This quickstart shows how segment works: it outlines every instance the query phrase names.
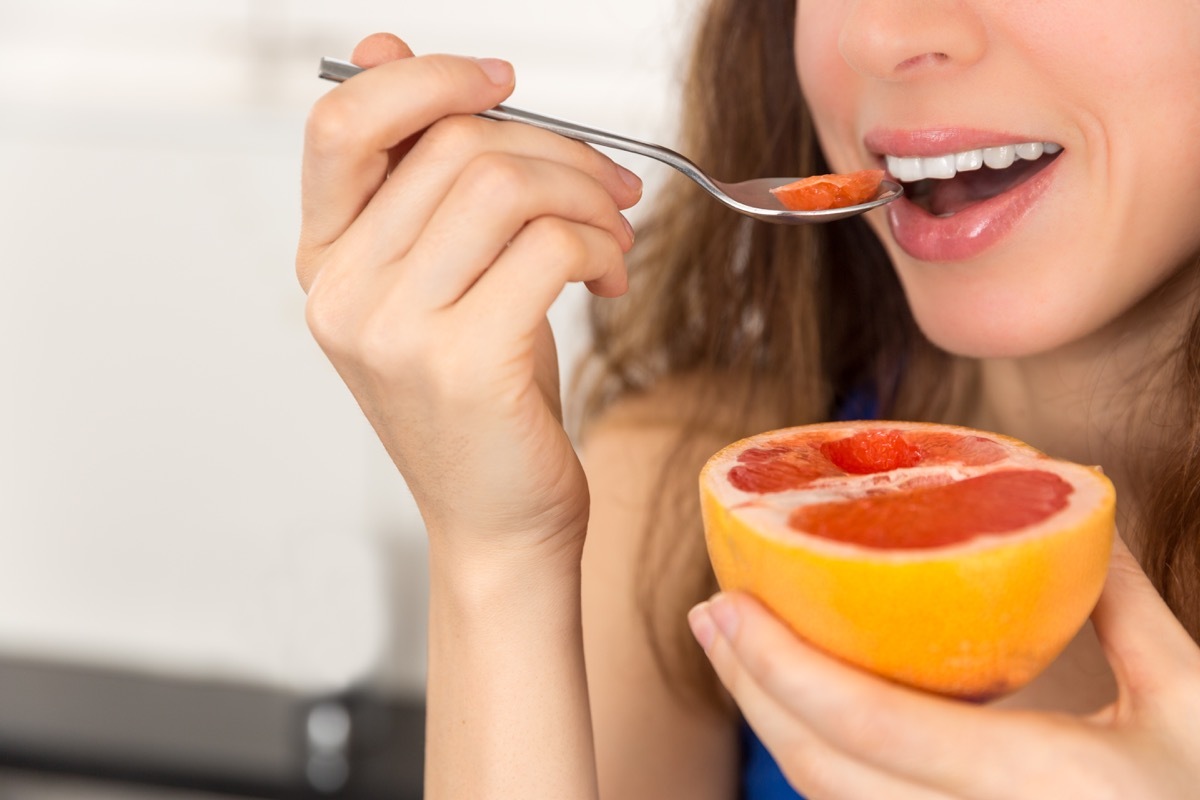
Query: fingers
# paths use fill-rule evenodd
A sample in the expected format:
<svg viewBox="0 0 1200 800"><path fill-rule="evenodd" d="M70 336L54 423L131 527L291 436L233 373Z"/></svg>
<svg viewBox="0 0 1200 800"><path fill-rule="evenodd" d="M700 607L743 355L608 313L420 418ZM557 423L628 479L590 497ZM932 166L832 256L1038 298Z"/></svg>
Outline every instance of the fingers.
<svg viewBox="0 0 1200 800"><path fill-rule="evenodd" d="M887 798L891 800L951 800L951 795L894 776L859 761L830 746L785 710L778 701L748 675L736 667L737 657L729 651L730 643L722 637L716 637L709 650L709 656L726 686L730 690L746 720L775 760L793 788L811 800L856 800L860 798Z"/></svg>
<svg viewBox="0 0 1200 800"><path fill-rule="evenodd" d="M742 595L721 595L707 609L718 631L707 651L719 676L740 706L744 696L754 702L758 690L764 699L759 715L786 714L832 749L871 769L905 782L956 797L1005 798L1026 772L1036 775L1042 758L1039 743L1018 723L1020 718L990 709L958 703L897 686L848 666L800 641L790 630L754 600ZM1028 748L1028 752L1015 753L1013 748Z"/></svg>
<svg viewBox="0 0 1200 800"><path fill-rule="evenodd" d="M489 153L505 153L513 156L562 163L598 182L621 210L630 207L641 198L641 180L605 155L585 144L519 123L504 123L458 114L439 121L422 134L409 153L398 165L349 231L347 236L389 243L386 257L395 258L404 254L416 235L428 222L436 207L475 160ZM513 198L505 196L499 206L493 204L490 210L503 209Z"/></svg>
<svg viewBox="0 0 1200 800"><path fill-rule="evenodd" d="M297 269L302 287L309 290L322 254L335 239L347 239L342 265L381 265L403 256L428 223L432 214L472 162L494 152L564 163L601 184L618 208L630 208L641 196L641 180L590 146L525 125L478 119L458 110L477 110L495 103L508 88L497 93L476 89L477 103L463 104L468 92L451 90L464 71L478 85L481 62L445 56L387 61L339 87L317 103L310 121L305 152L303 222ZM397 38L378 34L361 43L354 54L365 62L400 57L411 51ZM454 100L396 103L395 97L436 97L453 94ZM454 246L465 237L475 239L475 232L463 229L454 233ZM506 208L511 197L491 209Z"/></svg>
<svg viewBox="0 0 1200 800"><path fill-rule="evenodd" d="M1106 584L1092 616L1095 629L1116 676L1123 696L1132 699L1140 695L1151 695L1178 682L1195 683L1200 672L1200 650L1164 602L1122 540L1116 536Z"/></svg>
<svg viewBox="0 0 1200 800"><path fill-rule="evenodd" d="M302 251L325 248L345 231L385 180L388 170L390 149L447 115L476 113L497 104L511 92L514 82L512 67L505 62L436 55L390 61L356 76L326 94L314 106L307 125L302 180ZM300 263L302 285L311 279Z"/></svg>
<svg viewBox="0 0 1200 800"><path fill-rule="evenodd" d="M411 290L422 303L441 308L454 302L476 282L527 223L546 216L587 225L607 233L624 251L632 246L632 234L608 192L596 181L574 169L556 162L491 153L479 157L463 172L406 257L404 269L414 271ZM575 235L573 228L554 225L538 227L542 239L559 232L571 232L553 237L546 252L554 259L560 249L568 261L590 265L594 260L578 251L596 241L596 237ZM599 279L602 275L588 275L585 280ZM611 246L601 245L603 251L611 251Z"/></svg>
<svg viewBox="0 0 1200 800"><path fill-rule="evenodd" d="M531 222L513 239L512 243L457 304L456 310L465 319L474 320L481 330L506 338L532 334L566 283L585 282L593 292L601 296L616 296L624 292L627 284L622 247L611 233L586 224L569 222L559 217L541 217Z"/></svg>

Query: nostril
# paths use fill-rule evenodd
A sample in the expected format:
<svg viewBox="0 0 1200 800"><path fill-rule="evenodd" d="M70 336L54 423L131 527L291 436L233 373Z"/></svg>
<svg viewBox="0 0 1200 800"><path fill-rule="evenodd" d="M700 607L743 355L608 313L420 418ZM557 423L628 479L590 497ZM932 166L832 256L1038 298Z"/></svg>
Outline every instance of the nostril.
<svg viewBox="0 0 1200 800"><path fill-rule="evenodd" d="M909 58L897 64L896 69L897 72L914 68L926 66L932 66L949 60L949 55L943 52L932 52Z"/></svg>
<svg viewBox="0 0 1200 800"><path fill-rule="evenodd" d="M980 9L987 4L948 0L858 0L846 4L850 9L843 18L838 43L841 55L852 68L865 77L885 81L916 80L950 74L970 67L979 61L987 50L989 31L980 15Z"/></svg>

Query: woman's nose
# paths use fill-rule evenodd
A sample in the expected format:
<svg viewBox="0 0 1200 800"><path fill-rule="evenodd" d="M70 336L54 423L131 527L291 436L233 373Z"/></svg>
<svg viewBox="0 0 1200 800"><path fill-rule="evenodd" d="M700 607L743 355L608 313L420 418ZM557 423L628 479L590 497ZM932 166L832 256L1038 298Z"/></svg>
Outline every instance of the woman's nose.
<svg viewBox="0 0 1200 800"><path fill-rule="evenodd" d="M987 30L967 0L854 0L844 23L839 42L840 51L852 68L866 77L888 81L902 81L960 69L978 61L986 50Z"/></svg>

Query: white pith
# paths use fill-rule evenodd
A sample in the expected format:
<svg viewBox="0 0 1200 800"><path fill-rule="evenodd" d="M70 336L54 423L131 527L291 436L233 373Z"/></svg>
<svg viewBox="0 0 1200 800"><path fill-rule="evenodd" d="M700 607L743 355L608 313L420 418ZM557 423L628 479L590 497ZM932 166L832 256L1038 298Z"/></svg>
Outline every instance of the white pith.
<svg viewBox="0 0 1200 800"><path fill-rule="evenodd" d="M960 172L979 170L985 166L994 169L1006 169L1019 160L1035 161L1045 154L1052 155L1062 150L1062 146L1052 142L1027 142L1023 143L983 148L929 157L904 157L892 155L885 155L887 170L896 180L906 183L929 179L952 179Z"/></svg>
<svg viewBox="0 0 1200 800"><path fill-rule="evenodd" d="M1053 534L1075 526L1096 513L1109 489L1107 479L1091 468L1049 458L1038 451L1002 437L982 436L1006 448L1009 456L994 463L979 466L949 465L922 466L864 475L845 475L816 481L799 490L769 493L743 492L728 481L729 470L738 465L738 454L753 446L769 447L779 441L778 431L737 442L714 456L704 474L704 485L731 516L767 537L834 557L843 556L861 560L866 553L877 562L907 562L936 560L969 552L1001 547L1034 537ZM788 524L789 515L797 508L817 504L850 500L924 476L950 477L955 482L979 475L1014 469L1033 469L1056 473L1074 487L1066 508L1037 524L1013 533L979 535L959 544L908 550L888 550L831 540L799 531ZM878 427L903 431L910 426L903 423L885 423ZM841 426L834 422L820 427L839 434ZM844 428L846 437L862 431L858 428Z"/></svg>

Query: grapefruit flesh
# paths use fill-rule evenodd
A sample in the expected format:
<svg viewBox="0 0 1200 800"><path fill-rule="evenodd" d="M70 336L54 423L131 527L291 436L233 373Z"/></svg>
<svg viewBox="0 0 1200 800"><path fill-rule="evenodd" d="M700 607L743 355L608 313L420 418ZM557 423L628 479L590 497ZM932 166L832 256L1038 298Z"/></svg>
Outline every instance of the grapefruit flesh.
<svg viewBox="0 0 1200 800"><path fill-rule="evenodd" d="M982 701L1020 688L1054 660L1087 619L1103 585L1112 541L1116 495L1110 482L1096 469L1053 459L1014 439L965 428L902 422L861 422L818 425L759 434L726 447L708 461L699 479L709 555L722 589L753 593L806 640L851 663L905 684L946 695Z"/></svg>
<svg viewBox="0 0 1200 800"><path fill-rule="evenodd" d="M769 190L788 210L815 211L846 207L869 201L875 197L885 173L881 170L864 170L853 173L812 176Z"/></svg>

